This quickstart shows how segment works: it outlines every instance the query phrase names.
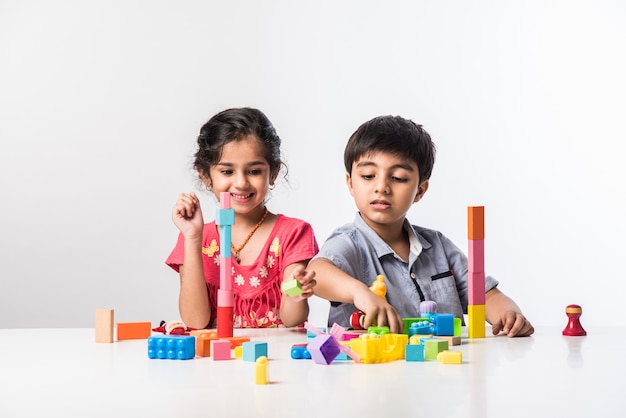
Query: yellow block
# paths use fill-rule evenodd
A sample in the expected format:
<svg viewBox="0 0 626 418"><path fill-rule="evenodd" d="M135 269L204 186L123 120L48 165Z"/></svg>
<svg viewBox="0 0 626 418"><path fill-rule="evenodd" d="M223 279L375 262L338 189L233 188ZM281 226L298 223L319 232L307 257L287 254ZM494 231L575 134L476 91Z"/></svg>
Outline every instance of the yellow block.
<svg viewBox="0 0 626 418"><path fill-rule="evenodd" d="M485 325L486 318L485 313L485 305L468 305L468 338L485 338L486 331L485 330L486 326Z"/></svg>
<svg viewBox="0 0 626 418"><path fill-rule="evenodd" d="M268 362L268 358L265 356L261 356L256 359L255 365L255 384L267 384Z"/></svg>

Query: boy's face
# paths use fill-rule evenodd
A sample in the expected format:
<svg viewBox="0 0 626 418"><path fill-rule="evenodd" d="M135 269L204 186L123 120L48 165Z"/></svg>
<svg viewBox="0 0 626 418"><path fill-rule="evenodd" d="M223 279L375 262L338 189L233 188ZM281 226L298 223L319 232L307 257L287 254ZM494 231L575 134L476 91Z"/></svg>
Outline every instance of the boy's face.
<svg viewBox="0 0 626 418"><path fill-rule="evenodd" d="M347 184L364 221L375 230L381 228L401 226L410 207L422 198L428 187L428 180L420 182L418 168L414 162L410 162L396 155L384 152L373 152L362 156L352 164L351 174L347 174Z"/></svg>

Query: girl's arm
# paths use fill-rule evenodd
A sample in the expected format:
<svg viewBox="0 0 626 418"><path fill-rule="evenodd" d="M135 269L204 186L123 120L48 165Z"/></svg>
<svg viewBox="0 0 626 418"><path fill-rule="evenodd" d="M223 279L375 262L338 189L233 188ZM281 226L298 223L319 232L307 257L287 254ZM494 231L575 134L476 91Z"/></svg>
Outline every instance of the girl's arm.
<svg viewBox="0 0 626 418"><path fill-rule="evenodd" d="M308 300L313 294L313 287L316 285L315 274L314 270L307 270L306 267L308 260L297 263L291 264L284 269L283 276L283 281L294 279L298 280L302 287L302 294L293 297L283 293L281 298L280 315L282 321L285 326L290 327L296 326L306 321L309 313L309 307Z"/></svg>
<svg viewBox="0 0 626 418"><path fill-rule="evenodd" d="M182 193L173 209L172 216L173 221L184 237L184 245L183 264L179 265L180 279L179 310L183 322L189 327L201 329L209 325L211 308L208 297L208 291L204 274L204 269L202 259L202 238L204 223L199 201L195 193Z"/></svg>

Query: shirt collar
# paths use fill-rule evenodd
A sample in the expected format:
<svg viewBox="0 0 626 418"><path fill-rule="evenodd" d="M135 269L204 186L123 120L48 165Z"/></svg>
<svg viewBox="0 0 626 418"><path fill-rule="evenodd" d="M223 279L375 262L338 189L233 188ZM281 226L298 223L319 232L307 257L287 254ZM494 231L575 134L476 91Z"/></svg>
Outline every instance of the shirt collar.
<svg viewBox="0 0 626 418"><path fill-rule="evenodd" d="M368 240L373 245L377 258L390 254L395 254L392 248L363 220L359 213L357 213L354 223L357 229L361 231L366 236ZM403 224L403 227L407 232L409 239L410 249L411 255L418 257L424 247L430 247L429 243L419 236L418 236L406 217Z"/></svg>

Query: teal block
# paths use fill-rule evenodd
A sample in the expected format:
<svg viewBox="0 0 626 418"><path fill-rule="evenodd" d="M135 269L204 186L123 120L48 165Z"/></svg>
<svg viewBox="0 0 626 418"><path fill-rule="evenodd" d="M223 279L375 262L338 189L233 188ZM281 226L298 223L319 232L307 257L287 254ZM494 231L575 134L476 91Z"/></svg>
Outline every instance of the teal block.
<svg viewBox="0 0 626 418"><path fill-rule="evenodd" d="M424 352L424 345L420 344L407 344L405 352L405 360L408 362L425 361Z"/></svg>
<svg viewBox="0 0 626 418"><path fill-rule="evenodd" d="M177 359L182 360L193 359L195 356L195 336L181 336L163 335L161 336L150 336L148 339L148 357L151 359Z"/></svg>
<svg viewBox="0 0 626 418"><path fill-rule="evenodd" d="M262 356L268 357L268 346L267 342L262 342L253 341L249 342L244 342L242 345L242 357L244 361L256 362L257 359Z"/></svg>
<svg viewBox="0 0 626 418"><path fill-rule="evenodd" d="M227 209L218 208L216 211L216 216L215 221L217 226L229 225L233 225L235 222L235 214L234 209Z"/></svg>

